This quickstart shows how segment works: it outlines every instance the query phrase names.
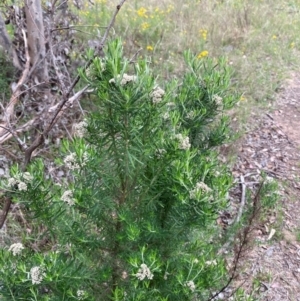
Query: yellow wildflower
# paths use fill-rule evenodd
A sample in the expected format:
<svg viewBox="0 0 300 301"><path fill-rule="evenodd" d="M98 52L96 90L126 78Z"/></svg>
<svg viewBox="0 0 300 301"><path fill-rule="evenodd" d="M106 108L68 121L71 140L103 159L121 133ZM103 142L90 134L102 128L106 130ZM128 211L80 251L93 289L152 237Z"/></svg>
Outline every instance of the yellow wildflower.
<svg viewBox="0 0 300 301"><path fill-rule="evenodd" d="M208 54L208 51L204 50L205 51L200 52L197 57L199 59L203 58L207 56L208 56L209 52Z"/></svg>
<svg viewBox="0 0 300 301"><path fill-rule="evenodd" d="M290 44L290 48L294 48L295 47L295 43L293 42L291 43Z"/></svg>
<svg viewBox="0 0 300 301"><path fill-rule="evenodd" d="M240 99L240 101L246 101L248 99L244 96L241 96Z"/></svg>
<svg viewBox="0 0 300 301"><path fill-rule="evenodd" d="M278 36L274 35L272 37L273 40L277 39L277 37Z"/></svg>
<svg viewBox="0 0 300 301"><path fill-rule="evenodd" d="M147 9L143 7L141 7L138 11L137 9L137 14L141 17L148 18L147 14L145 13L147 13Z"/></svg>
<svg viewBox="0 0 300 301"><path fill-rule="evenodd" d="M172 5L168 5L167 11L165 12L169 13L174 10L174 6Z"/></svg>
<svg viewBox="0 0 300 301"><path fill-rule="evenodd" d="M149 51L153 51L154 48L150 45L149 45L145 48Z"/></svg>
<svg viewBox="0 0 300 301"><path fill-rule="evenodd" d="M207 40L207 35L208 31L204 29L200 29L199 32L202 37L203 40Z"/></svg>
<svg viewBox="0 0 300 301"><path fill-rule="evenodd" d="M145 30L150 27L150 24L146 22L142 23L141 26L142 30Z"/></svg>

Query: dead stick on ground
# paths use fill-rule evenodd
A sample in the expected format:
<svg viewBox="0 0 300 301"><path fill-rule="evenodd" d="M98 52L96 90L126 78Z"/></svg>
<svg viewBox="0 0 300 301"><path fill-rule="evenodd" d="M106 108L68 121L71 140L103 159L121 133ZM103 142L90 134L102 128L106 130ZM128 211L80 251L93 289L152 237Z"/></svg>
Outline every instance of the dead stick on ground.
<svg viewBox="0 0 300 301"><path fill-rule="evenodd" d="M239 210L235 219L234 224L240 223L239 222L240 220L244 209L246 196L246 186L244 178L245 177L241 175L240 178L240 182L242 189L241 201L240 205ZM222 247L219 251L218 254L223 254L235 238L233 236L228 239L228 240Z"/></svg>
<svg viewBox="0 0 300 301"><path fill-rule="evenodd" d="M244 178L245 177L241 175L240 178L241 182L240 182L242 189L241 201L238 213L236 217L235 223L238 223L240 221L243 211L245 205L246 191L246 186Z"/></svg>

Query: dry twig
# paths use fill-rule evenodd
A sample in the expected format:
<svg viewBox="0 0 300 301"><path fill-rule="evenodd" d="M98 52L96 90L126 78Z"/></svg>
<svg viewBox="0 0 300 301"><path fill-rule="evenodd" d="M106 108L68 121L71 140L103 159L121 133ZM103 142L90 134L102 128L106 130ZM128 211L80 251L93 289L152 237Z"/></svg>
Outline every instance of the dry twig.
<svg viewBox="0 0 300 301"><path fill-rule="evenodd" d="M259 215L261 207L260 204L260 198L261 190L265 182L261 182L259 186L257 191L253 199L252 206L252 210L250 215L247 219L247 224L236 234L235 239L234 249L234 253L231 271L230 276L227 282L218 292L213 294L207 301L214 300L218 295L226 290L226 289L238 275L238 267L243 254L247 248L250 235L252 231L254 222ZM232 295L236 292L234 292L230 295Z"/></svg>
<svg viewBox="0 0 300 301"><path fill-rule="evenodd" d="M58 76L60 87L63 92L62 99L59 103L50 108L47 113L53 112L50 121L41 134L38 135L30 146L25 149L25 157L23 166L23 170L25 170L30 162L32 154L43 142L45 138L49 133L65 109L80 97L88 87L84 88L71 97L70 96L73 90L80 80L80 76L78 74L76 77L68 88L65 87L58 68L55 68L56 74ZM7 141L13 134L7 130L10 120L14 112L14 107L18 100L19 92L22 85L27 81L30 67L30 59L25 31L22 30L25 45L26 57L26 65L22 75L14 91L9 104L5 110L4 115L4 122L0 128L0 142ZM106 41L115 21L116 17L126 0L121 0L116 9L96 51L96 55L102 51ZM11 198L5 198L2 213L0 216L0 230L4 224L11 205ZM23 132L35 123L34 120L32 120L20 129L15 130L14 133ZM93 58L87 62L84 68L85 69L89 67L93 63ZM55 58L53 54L52 58L55 66ZM3 135L3 141L1 139Z"/></svg>

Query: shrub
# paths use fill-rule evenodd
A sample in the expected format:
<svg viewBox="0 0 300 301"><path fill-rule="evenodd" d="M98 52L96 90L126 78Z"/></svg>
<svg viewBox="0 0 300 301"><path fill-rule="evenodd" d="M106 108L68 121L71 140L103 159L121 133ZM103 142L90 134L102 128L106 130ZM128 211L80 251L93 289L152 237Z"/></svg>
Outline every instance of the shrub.
<svg viewBox="0 0 300 301"><path fill-rule="evenodd" d="M104 58L96 58L87 72L81 71L82 78L89 83L93 90L96 109L81 123L75 126L75 136L73 141L64 141L63 151L64 159L56 159L56 164L66 173L64 178L49 177L41 160L34 161L23 174L16 165L11 171L10 179L3 182L6 194L21 206L30 228L21 240L0 251L0 293L5 300L205 300L224 283L226 276L225 262L217 254L221 230L216 224L217 215L227 206L227 194L232 180L226 168L219 163L214 147L223 143L228 137L226 119L223 115L224 109L231 107L238 98L230 89L230 71L222 58L217 62L207 58L198 59L189 52L184 53L188 69L181 81L176 80L163 84L156 79L145 60L131 62L122 57L122 41L116 40L107 45Z"/></svg>

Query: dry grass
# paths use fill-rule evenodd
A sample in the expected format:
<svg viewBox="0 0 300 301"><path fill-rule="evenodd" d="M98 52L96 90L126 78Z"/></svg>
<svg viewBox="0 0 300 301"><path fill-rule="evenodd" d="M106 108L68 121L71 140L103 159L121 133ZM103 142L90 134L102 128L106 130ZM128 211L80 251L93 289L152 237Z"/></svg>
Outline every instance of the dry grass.
<svg viewBox="0 0 300 301"><path fill-rule="evenodd" d="M170 77L176 74L180 77L180 71L183 66L183 51L191 48L195 54L207 54L211 57L225 56L234 71L234 83L248 101L257 101L262 102L272 99L274 92L280 88L282 81L287 75L290 70L298 68L300 40L298 34L300 23L299 13L300 1L262 0L191 0L187 1L175 0L146 0L132 1L128 0L125 4L117 20L114 35L123 37L125 50L129 56L142 48L138 55L149 56L158 74L164 77ZM106 25L109 16L118 1L95 0L95 4L91 11L88 4L81 14L89 25L102 26Z"/></svg>

